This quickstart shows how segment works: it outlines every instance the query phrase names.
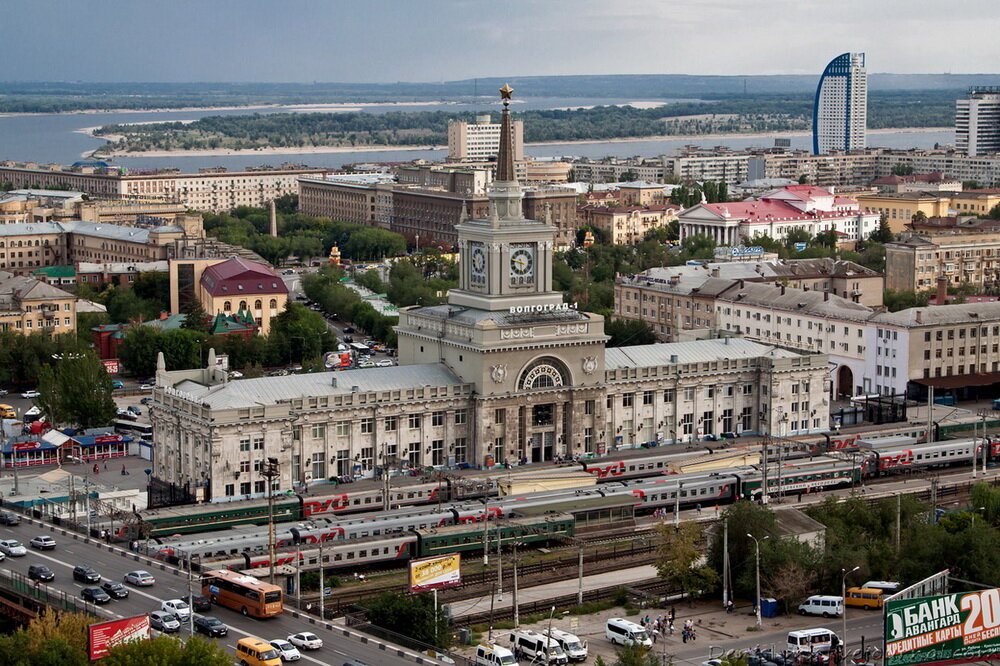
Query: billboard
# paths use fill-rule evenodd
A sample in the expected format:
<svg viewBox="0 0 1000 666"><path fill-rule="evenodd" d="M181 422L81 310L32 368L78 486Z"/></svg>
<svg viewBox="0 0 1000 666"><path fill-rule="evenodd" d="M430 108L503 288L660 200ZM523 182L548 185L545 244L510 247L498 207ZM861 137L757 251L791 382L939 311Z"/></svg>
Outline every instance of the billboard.
<svg viewBox="0 0 1000 666"><path fill-rule="evenodd" d="M112 647L125 643L150 639L150 624L148 614L134 617L93 624L89 626L88 649L90 659L94 660L106 657Z"/></svg>
<svg viewBox="0 0 1000 666"><path fill-rule="evenodd" d="M955 664L1000 658L1000 588L979 591L886 601L885 606L885 643L884 666L907 666L913 664Z"/></svg>
<svg viewBox="0 0 1000 666"><path fill-rule="evenodd" d="M411 561L409 570L410 592L418 592L454 586L461 584L460 561L460 555L455 554L440 556Z"/></svg>
<svg viewBox="0 0 1000 666"><path fill-rule="evenodd" d="M105 369L106 373L110 375L119 374L120 370L120 363L119 359L103 359L101 362Z"/></svg>

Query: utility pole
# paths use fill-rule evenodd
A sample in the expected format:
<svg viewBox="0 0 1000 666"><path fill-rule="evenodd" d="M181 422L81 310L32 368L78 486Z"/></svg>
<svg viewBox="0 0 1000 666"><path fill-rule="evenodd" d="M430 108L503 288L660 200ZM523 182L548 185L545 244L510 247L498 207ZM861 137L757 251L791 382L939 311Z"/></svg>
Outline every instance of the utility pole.
<svg viewBox="0 0 1000 666"><path fill-rule="evenodd" d="M302 595L300 584L301 579L300 576L302 559L301 556L301 549L299 549L296 554L295 579L296 601L296 608L301 611L302 609L301 599Z"/></svg>
<svg viewBox="0 0 1000 666"><path fill-rule="evenodd" d="M513 607L513 621L515 629L519 627L518 596L518 577L517 566L518 562L517 547L518 543L514 540L513 544L513 595L512 599Z"/></svg>
<svg viewBox="0 0 1000 666"><path fill-rule="evenodd" d="M755 604L756 614L756 619L757 627L760 628L762 624L761 613L760 569L760 541L752 535L748 533L747 536L755 542L756 548L756 600ZM766 540L770 536L765 536L760 540Z"/></svg>
<svg viewBox="0 0 1000 666"><path fill-rule="evenodd" d="M579 549L578 572L578 588L577 601L578 605L583 605L583 580L584 548L583 542L579 542Z"/></svg>
<svg viewBox="0 0 1000 666"><path fill-rule="evenodd" d="M729 566L728 543L728 519L723 522L724 528L723 557L723 583L724 587L723 592L723 602L728 611L729 595Z"/></svg>
<svg viewBox="0 0 1000 666"><path fill-rule="evenodd" d="M771 437L769 433L764 436L762 443L762 476L761 499L762 505L768 505L768 451L771 441Z"/></svg>
<svg viewBox="0 0 1000 666"><path fill-rule="evenodd" d="M897 512L896 519L895 542L895 548L897 553L899 552L900 548L901 520L901 493L897 493Z"/></svg>
<svg viewBox="0 0 1000 666"><path fill-rule="evenodd" d="M275 536L273 502L274 502L273 491L273 480L280 475L279 464L277 458L272 457L268 457L261 468L260 473L266 480L267 485L268 511L268 542L269 564L269 582L274 585L275 579Z"/></svg>
<svg viewBox="0 0 1000 666"><path fill-rule="evenodd" d="M841 653L844 657L841 661L842 665L847 663L847 634L846 607L842 615L842 625L841 648ZM851 570L842 569L842 600L846 600L846 577L860 569L860 566L856 566Z"/></svg>
<svg viewBox="0 0 1000 666"><path fill-rule="evenodd" d="M193 554L189 552L186 558L187 562L187 602L189 607L188 626L188 630L189 638L193 637L194 633L193 625L194 615L192 584L192 562Z"/></svg>
<svg viewBox="0 0 1000 666"><path fill-rule="evenodd" d="M321 619L325 620L325 591L324 568L324 563L323 546L324 542L323 535L320 535L319 548L319 576L320 598L320 613Z"/></svg>
<svg viewBox="0 0 1000 666"><path fill-rule="evenodd" d="M87 523L87 536L90 537L92 524L91 521L90 498L89 489L89 480L85 478L84 480L85 486L85 507Z"/></svg>

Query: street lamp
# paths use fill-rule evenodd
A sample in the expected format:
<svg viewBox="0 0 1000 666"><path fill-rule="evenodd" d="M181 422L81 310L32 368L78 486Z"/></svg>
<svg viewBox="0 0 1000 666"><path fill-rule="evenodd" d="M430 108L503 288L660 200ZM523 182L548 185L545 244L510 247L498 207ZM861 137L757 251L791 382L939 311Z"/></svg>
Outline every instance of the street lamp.
<svg viewBox="0 0 1000 666"><path fill-rule="evenodd" d="M841 660L841 663L846 663L847 647L846 602L842 611L842 622L841 653L845 658ZM856 566L851 570L842 569L842 600L846 601L846 577L860 569L860 566Z"/></svg>
<svg viewBox="0 0 1000 666"><path fill-rule="evenodd" d="M974 527L975 523L975 518L977 514L977 512L981 511L985 511L985 507L977 507L973 510L972 515L971 522L971 526Z"/></svg>
<svg viewBox="0 0 1000 666"><path fill-rule="evenodd" d="M756 548L756 601L755 605L756 611L756 623L758 628L760 628L762 624L761 613L761 601L760 578L760 542L770 537L766 536L759 540L749 533L746 535L755 542Z"/></svg>
<svg viewBox="0 0 1000 666"><path fill-rule="evenodd" d="M675 529L679 528L680 495L684 484L682 482L678 484L675 496L674 523Z"/></svg>
<svg viewBox="0 0 1000 666"><path fill-rule="evenodd" d="M267 485L268 511L268 541L269 563L269 582L274 585L275 577L275 537L273 503L274 499L273 494L273 479L277 478L280 474L278 459L274 457L268 457L260 469L260 475L266 479Z"/></svg>

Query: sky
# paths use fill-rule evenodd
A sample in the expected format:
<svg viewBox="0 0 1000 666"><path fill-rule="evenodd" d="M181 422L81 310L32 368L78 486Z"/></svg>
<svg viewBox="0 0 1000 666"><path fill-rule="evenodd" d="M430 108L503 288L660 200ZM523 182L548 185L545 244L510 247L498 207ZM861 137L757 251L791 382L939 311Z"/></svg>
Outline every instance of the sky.
<svg viewBox="0 0 1000 666"><path fill-rule="evenodd" d="M847 51L866 51L868 72L915 73L992 73L1000 71L1000 40L996 39L1000 9L998 0L464 0L3 0L4 80L28 81L165 82L221 81L244 82L342 82L445 81L477 77L588 74L817 74L834 56Z"/></svg>

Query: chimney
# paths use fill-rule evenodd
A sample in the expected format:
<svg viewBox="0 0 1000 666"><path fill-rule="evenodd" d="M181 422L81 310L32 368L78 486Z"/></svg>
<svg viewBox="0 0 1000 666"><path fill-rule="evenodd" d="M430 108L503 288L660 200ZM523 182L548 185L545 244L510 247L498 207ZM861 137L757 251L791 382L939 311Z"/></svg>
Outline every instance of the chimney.
<svg viewBox="0 0 1000 666"><path fill-rule="evenodd" d="M714 267L711 271L711 277L715 278L719 278L720 276L720 271L718 267Z"/></svg>
<svg viewBox="0 0 1000 666"><path fill-rule="evenodd" d="M785 294L786 288L784 284L783 284L781 285L780 286L780 293L783 297Z"/></svg>
<svg viewBox="0 0 1000 666"><path fill-rule="evenodd" d="M332 387L335 388L337 387L337 377L335 376L333 377L332 378Z"/></svg>
<svg viewBox="0 0 1000 666"><path fill-rule="evenodd" d="M915 313L915 320L917 324L923 324L922 310L916 308Z"/></svg>
<svg viewBox="0 0 1000 666"><path fill-rule="evenodd" d="M943 276L939 276L937 279L935 302L936 305L943 305L947 304L947 278Z"/></svg>
<svg viewBox="0 0 1000 666"><path fill-rule="evenodd" d="M169 317L169 312L165 311L161 311L159 316L159 320L164 320Z"/></svg>
<svg viewBox="0 0 1000 666"><path fill-rule="evenodd" d="M830 292L828 291L824 291L824 301L829 301L830 296Z"/></svg>
<svg viewBox="0 0 1000 666"><path fill-rule="evenodd" d="M277 226L276 207L275 200L272 199L269 203L269 218L270 226L269 224L270 234L273 237L278 237Z"/></svg>

